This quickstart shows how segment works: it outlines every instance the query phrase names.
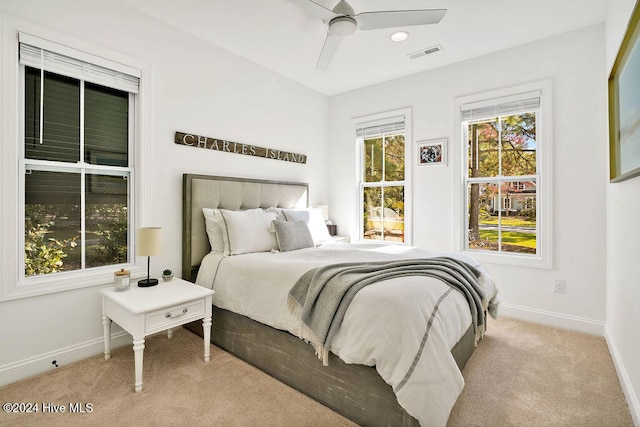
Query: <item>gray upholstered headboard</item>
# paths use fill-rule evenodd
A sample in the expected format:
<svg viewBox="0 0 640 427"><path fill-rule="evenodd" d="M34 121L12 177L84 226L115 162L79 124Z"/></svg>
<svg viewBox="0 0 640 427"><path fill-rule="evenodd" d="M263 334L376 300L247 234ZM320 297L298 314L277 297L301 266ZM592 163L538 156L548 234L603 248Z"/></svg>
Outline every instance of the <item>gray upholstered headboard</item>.
<svg viewBox="0 0 640 427"><path fill-rule="evenodd" d="M260 207L264 208L273 207L289 208L294 207L306 207L308 203L308 183L263 180L188 174L183 174L183 238L182 261L182 279L194 281L202 258L211 250L206 232L202 208L217 208L233 210L241 210Z"/></svg>

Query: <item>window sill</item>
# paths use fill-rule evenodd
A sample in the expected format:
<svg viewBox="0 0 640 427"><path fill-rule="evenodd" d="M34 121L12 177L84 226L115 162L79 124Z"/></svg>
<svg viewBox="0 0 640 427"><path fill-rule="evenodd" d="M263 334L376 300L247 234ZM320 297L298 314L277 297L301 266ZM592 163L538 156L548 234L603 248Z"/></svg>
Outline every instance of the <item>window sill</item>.
<svg viewBox="0 0 640 427"><path fill-rule="evenodd" d="M119 268L124 268L130 271L131 280L139 279L146 276L146 269L134 264L124 264L126 265L104 267L90 272L72 272L36 277L24 278L13 287L6 287L0 297L0 302L33 297L60 292L86 288L113 283L114 279L114 271Z"/></svg>
<svg viewBox="0 0 640 427"><path fill-rule="evenodd" d="M542 269L552 269L552 264L549 256L545 258L541 256L524 255L500 253L491 253L483 251L472 250L461 251L482 263L513 266L522 267Z"/></svg>

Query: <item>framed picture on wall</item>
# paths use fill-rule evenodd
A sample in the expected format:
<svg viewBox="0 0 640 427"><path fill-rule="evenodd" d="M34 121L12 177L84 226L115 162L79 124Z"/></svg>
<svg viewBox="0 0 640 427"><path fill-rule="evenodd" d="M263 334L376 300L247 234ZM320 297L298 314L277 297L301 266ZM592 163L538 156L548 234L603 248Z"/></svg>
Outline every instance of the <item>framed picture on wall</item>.
<svg viewBox="0 0 640 427"><path fill-rule="evenodd" d="M640 175L640 7L637 3L617 56L608 82L609 98L610 170L610 182L620 182Z"/></svg>
<svg viewBox="0 0 640 427"><path fill-rule="evenodd" d="M445 138L421 141L417 141L417 160L419 166L438 165L447 165L447 139Z"/></svg>

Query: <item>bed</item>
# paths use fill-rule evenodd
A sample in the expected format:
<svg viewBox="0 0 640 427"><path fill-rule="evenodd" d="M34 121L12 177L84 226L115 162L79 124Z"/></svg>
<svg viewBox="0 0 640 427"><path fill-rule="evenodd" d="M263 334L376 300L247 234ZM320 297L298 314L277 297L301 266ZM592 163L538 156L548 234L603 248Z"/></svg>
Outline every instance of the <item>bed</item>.
<svg viewBox="0 0 640 427"><path fill-rule="evenodd" d="M183 252L182 278L215 289L211 342L361 425L387 425L418 426L420 422L403 408L408 408L421 419L423 425L443 425L451 405L451 399L439 409L438 396L431 396L435 406L433 419L415 407L421 380L434 374L444 384L435 394L459 394L463 383L460 371L472 353L481 334L468 313L446 319L443 328L455 330L455 342L448 334L445 354L437 356L436 364L454 364L454 373L450 367L432 368L423 367L423 360L393 349L377 354L361 343L356 350L353 337L366 337L365 327L383 316L396 317L384 312L389 304L379 304L380 298L387 298L389 290L380 285L368 286L357 294L333 340L323 363L305 335L299 320L288 311L286 290L306 271L340 261L362 261L387 262L389 257L395 261L443 254L428 254L416 248L368 244L363 248L357 245L342 244L303 248L286 252L247 249L237 250L238 254L213 252L204 212L224 209L232 227L231 219L244 217L252 210L305 208L308 204L308 184L302 183L184 174L183 179ZM417 373L401 384L402 392L394 378L396 367L409 362ZM372 305L375 309L366 321L354 320L357 313ZM492 285L484 301L485 309L496 291L484 272L483 286ZM387 355L397 352L402 360L390 363ZM187 327L195 333L202 334L201 327L195 323ZM417 278L399 278L385 281L403 280L403 287ZM463 312L458 301L452 306L454 311ZM377 339L376 335L371 335L364 344ZM425 355L433 351L423 344ZM423 379L422 369L431 369ZM383 335L387 337L397 335L386 331ZM414 286L420 293L425 286ZM245 224L246 229L254 224Z"/></svg>

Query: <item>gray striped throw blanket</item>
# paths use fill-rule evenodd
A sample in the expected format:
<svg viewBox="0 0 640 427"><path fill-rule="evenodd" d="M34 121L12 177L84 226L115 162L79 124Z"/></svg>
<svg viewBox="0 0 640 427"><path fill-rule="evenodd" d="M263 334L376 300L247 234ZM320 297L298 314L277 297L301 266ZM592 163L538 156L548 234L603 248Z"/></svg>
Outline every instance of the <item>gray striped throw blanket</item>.
<svg viewBox="0 0 640 427"><path fill-rule="evenodd" d="M328 350L333 339L355 294L365 286L384 280L404 276L425 276L437 278L465 296L470 307L477 342L481 338L485 328L485 315L483 306L484 292L479 282L480 273L473 267L459 260L448 257L427 258L365 263L360 262L329 265L313 269L302 275L291 289L288 296L289 309L295 316L299 315L303 323L303 338L310 342L325 366L328 362Z"/></svg>

